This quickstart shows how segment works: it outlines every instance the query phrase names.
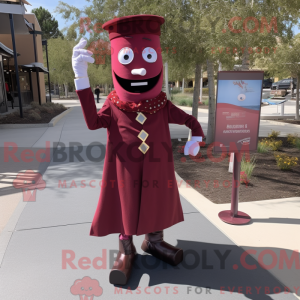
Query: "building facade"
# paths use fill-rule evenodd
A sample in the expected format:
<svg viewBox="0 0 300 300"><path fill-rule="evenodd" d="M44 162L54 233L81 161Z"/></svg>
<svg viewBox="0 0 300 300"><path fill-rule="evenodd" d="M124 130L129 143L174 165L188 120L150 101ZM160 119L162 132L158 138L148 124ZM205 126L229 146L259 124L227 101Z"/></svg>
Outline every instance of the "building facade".
<svg viewBox="0 0 300 300"><path fill-rule="evenodd" d="M41 33L41 29L39 24L35 15L31 13L26 13L26 9L24 4L29 4L26 0L18 1L0 1L0 42L2 46L0 65L0 78L2 73L0 92L1 95L1 90L5 90L0 99L0 112L6 112L10 107L19 106L21 101L20 111L23 106L27 106L30 102L34 101L41 104L46 102L45 79L45 75L48 71L44 66ZM17 53L15 57L14 53L14 47ZM4 48L8 49L5 54ZM17 65L14 59L17 58Z"/></svg>

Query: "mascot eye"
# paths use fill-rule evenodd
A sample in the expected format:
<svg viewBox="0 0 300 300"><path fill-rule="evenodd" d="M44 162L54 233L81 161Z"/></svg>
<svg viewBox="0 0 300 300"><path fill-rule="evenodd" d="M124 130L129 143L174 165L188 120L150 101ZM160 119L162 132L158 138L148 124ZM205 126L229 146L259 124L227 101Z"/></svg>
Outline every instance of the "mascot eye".
<svg viewBox="0 0 300 300"><path fill-rule="evenodd" d="M118 54L118 59L121 64L125 65L131 63L134 57L133 49L126 47L120 50Z"/></svg>
<svg viewBox="0 0 300 300"><path fill-rule="evenodd" d="M152 63L156 62L157 58L157 52L153 49L154 48L148 47L144 49L142 53L143 59L147 62Z"/></svg>

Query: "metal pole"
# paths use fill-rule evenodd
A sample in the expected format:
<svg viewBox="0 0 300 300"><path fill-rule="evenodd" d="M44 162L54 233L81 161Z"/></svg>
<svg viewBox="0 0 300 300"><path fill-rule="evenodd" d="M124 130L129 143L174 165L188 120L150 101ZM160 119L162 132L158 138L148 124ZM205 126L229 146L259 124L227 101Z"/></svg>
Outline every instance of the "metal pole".
<svg viewBox="0 0 300 300"><path fill-rule="evenodd" d="M9 14L10 24L11 31L12 41L14 56L14 61L16 77L17 87L19 102L20 117L23 118L23 113L22 106L21 95L19 79L18 65L17 58L16 46L15 41L14 26L13 15L11 14Z"/></svg>
<svg viewBox="0 0 300 300"><path fill-rule="evenodd" d="M220 212L218 215L221 220L227 223L235 225L240 225L249 223L251 221L251 217L247 214L241 211L238 211L239 194L240 176L241 162L241 158L242 156L240 152L236 152L238 153L234 153L234 158L232 187L231 208L230 210L225 210Z"/></svg>
<svg viewBox="0 0 300 300"><path fill-rule="evenodd" d="M50 71L48 59L48 55L47 44L47 40L43 40L45 41L46 51L47 66L48 70L48 81L49 91L50 103L51 101L51 91L50 76Z"/></svg>
<svg viewBox="0 0 300 300"><path fill-rule="evenodd" d="M234 154L233 174L232 191L231 206L231 210L232 216L236 217L237 215L238 210L239 194L240 177L241 161L241 154L242 153L238 152Z"/></svg>
<svg viewBox="0 0 300 300"><path fill-rule="evenodd" d="M40 89L39 76L39 72L36 71L38 70L35 66L35 70L37 79L38 92L39 104L41 105ZM36 38L35 40L36 36L34 32L33 34L33 38L34 50L35 62L37 62L36 43ZM35 32L35 25L36 24L32 23L33 27L33 31Z"/></svg>

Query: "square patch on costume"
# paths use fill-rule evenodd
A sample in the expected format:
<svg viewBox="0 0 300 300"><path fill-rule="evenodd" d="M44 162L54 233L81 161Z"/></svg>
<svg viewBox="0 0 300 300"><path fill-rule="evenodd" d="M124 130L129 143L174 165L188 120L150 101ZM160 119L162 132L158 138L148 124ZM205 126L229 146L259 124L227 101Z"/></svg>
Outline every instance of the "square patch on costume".
<svg viewBox="0 0 300 300"><path fill-rule="evenodd" d="M139 123L143 125L147 118L146 117L143 113L140 112L136 118L136 119Z"/></svg>
<svg viewBox="0 0 300 300"><path fill-rule="evenodd" d="M147 152L150 147L144 142L139 146L139 148L138 149L144 154Z"/></svg>
<svg viewBox="0 0 300 300"><path fill-rule="evenodd" d="M145 131L143 130L139 133L138 138L139 138L143 141L145 141L147 138L149 134Z"/></svg>

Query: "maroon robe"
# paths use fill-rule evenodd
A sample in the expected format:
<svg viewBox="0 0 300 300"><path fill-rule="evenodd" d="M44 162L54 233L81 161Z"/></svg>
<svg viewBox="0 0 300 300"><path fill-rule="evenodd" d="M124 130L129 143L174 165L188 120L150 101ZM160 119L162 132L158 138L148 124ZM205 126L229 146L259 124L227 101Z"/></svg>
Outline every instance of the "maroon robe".
<svg viewBox="0 0 300 300"><path fill-rule="evenodd" d="M90 88L82 90L76 90L81 103L85 120L89 129L93 130L101 128L107 128L107 143L100 197L91 227L90 236L103 236L113 233L122 233L128 235L139 235L156 231L162 230L184 220L178 189L175 176L171 140L169 128L169 123L185 125L191 129L193 136L204 136L201 126L197 120L174 105L170 101L160 110L153 114L143 113L147 118L143 125L136 121L137 113L124 111L120 109L107 99L98 113L96 107L93 94ZM144 155L138 148L142 142L137 136L143 128L149 135L145 142L151 147Z"/></svg>

